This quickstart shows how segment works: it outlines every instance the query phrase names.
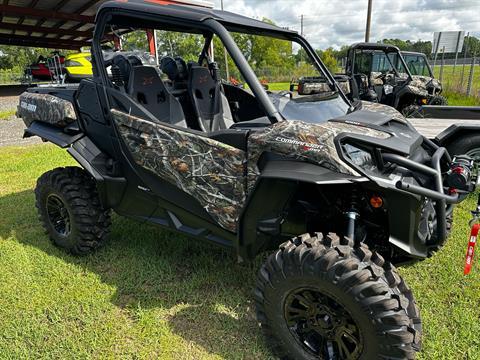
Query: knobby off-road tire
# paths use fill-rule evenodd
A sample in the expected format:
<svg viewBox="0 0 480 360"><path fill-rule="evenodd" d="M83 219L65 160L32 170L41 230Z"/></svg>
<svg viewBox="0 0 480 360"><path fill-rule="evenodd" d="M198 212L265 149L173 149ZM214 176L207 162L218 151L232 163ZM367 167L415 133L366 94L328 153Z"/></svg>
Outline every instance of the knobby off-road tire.
<svg viewBox="0 0 480 360"><path fill-rule="evenodd" d="M39 178L35 189L36 205L39 214L39 218L46 232L54 244L73 254L82 255L89 253L103 245L106 241L111 223L110 210L102 208L94 180L82 169L77 167L65 167L52 170L45 173Z"/></svg>
<svg viewBox="0 0 480 360"><path fill-rule="evenodd" d="M430 105L438 105L436 106L448 105L448 101L447 98L441 95L435 95L430 101Z"/></svg>
<svg viewBox="0 0 480 360"><path fill-rule="evenodd" d="M259 272L255 294L257 317L269 345L275 354L282 359L378 359L412 359L421 347L421 322L419 312L411 291L392 265L386 262L379 254L371 252L366 245L354 246L350 240L331 234L325 237L320 234L312 236L305 234L282 244L279 250L270 256Z"/></svg>
<svg viewBox="0 0 480 360"><path fill-rule="evenodd" d="M413 104L404 107L401 112L402 113L404 117L408 118L423 117L419 110L420 110L420 106L418 105Z"/></svg>
<svg viewBox="0 0 480 360"><path fill-rule="evenodd" d="M453 142L448 145L447 149L452 157L455 155L462 155L466 154L477 160L480 160L480 134L472 134L468 135L462 134L457 136Z"/></svg>

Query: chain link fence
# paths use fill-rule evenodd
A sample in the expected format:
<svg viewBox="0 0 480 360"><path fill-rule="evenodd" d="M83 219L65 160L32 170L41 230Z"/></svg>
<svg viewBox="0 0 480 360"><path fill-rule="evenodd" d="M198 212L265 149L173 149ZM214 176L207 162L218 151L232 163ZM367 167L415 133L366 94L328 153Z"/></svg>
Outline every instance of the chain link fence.
<svg viewBox="0 0 480 360"><path fill-rule="evenodd" d="M473 58L459 59L455 66L454 59L448 59L438 61L433 68L434 73L441 83L445 91L464 95L475 98L480 100L480 62L478 57L471 57Z"/></svg>

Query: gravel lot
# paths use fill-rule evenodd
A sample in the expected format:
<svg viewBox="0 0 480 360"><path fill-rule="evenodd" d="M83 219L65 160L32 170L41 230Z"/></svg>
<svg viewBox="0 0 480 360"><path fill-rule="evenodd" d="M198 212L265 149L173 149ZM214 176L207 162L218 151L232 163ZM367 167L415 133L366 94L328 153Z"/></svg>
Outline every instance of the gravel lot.
<svg viewBox="0 0 480 360"><path fill-rule="evenodd" d="M3 146L19 145L20 146L33 144L40 143L41 139L37 137L31 137L23 140L23 132L25 128L24 124L22 120L15 117L16 116L12 116L7 119L0 119L0 147ZM18 102L18 96L2 96L0 99L0 112L12 110L16 109Z"/></svg>

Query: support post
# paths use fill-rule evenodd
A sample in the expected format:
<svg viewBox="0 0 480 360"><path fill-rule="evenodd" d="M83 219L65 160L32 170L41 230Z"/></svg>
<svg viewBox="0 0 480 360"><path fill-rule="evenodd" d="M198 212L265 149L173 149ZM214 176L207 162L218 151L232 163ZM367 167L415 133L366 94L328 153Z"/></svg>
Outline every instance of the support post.
<svg viewBox="0 0 480 360"><path fill-rule="evenodd" d="M466 37L464 40L464 57L462 69L462 73L460 82L460 86L462 89L463 85L465 70L466 60L467 56L468 48L469 32L468 32Z"/></svg>
<svg viewBox="0 0 480 360"><path fill-rule="evenodd" d="M122 43L121 38L116 35L113 35L114 49L116 51L121 51L122 49Z"/></svg>
<svg viewBox="0 0 480 360"><path fill-rule="evenodd" d="M439 78L440 83L444 82L443 81L444 62L445 49L445 45L442 49L442 53L441 64Z"/></svg>
<svg viewBox="0 0 480 360"><path fill-rule="evenodd" d="M146 31L147 35L147 39L149 47L149 51L150 55L155 56L156 56L156 46L155 41L154 30L152 29L147 29Z"/></svg>
<svg viewBox="0 0 480 360"><path fill-rule="evenodd" d="M459 31L458 34L456 46L455 53L455 59L454 63L453 74L455 74L455 71L457 63L459 48L460 40L463 32Z"/></svg>
<svg viewBox="0 0 480 360"><path fill-rule="evenodd" d="M366 25L365 38L365 42L369 42L370 40L371 19L372 5L372 0L368 0L367 18Z"/></svg>
<svg viewBox="0 0 480 360"><path fill-rule="evenodd" d="M440 42L441 40L442 32L439 32L439 34L435 48L434 53L434 61L432 69L433 73L435 70L435 69L437 58Z"/></svg>
<svg viewBox="0 0 480 360"><path fill-rule="evenodd" d="M230 81L230 77L228 61L228 55L227 50L224 45L224 60L225 64L226 78L227 81ZM221 9L223 12L224 8L223 0L221 0ZM212 42L212 48L213 46L213 40ZM213 51L213 48L212 49Z"/></svg>
<svg viewBox="0 0 480 360"><path fill-rule="evenodd" d="M471 95L474 72L474 69L476 61L476 54L474 54L472 58L472 59L469 76L466 95L469 96Z"/></svg>

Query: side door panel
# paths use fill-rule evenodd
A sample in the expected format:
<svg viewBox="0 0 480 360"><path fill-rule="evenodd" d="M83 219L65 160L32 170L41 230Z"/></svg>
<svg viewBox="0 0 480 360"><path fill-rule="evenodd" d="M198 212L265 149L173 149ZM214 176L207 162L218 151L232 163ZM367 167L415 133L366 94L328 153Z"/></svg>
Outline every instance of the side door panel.
<svg viewBox="0 0 480 360"><path fill-rule="evenodd" d="M196 199L213 219L217 223L224 228L235 232L238 219L246 200L246 178L245 174L246 160L246 152L201 135L161 123L156 123L113 109L111 113L112 119L117 126L120 134L135 162L139 166L153 173L162 180L166 181Z"/></svg>

